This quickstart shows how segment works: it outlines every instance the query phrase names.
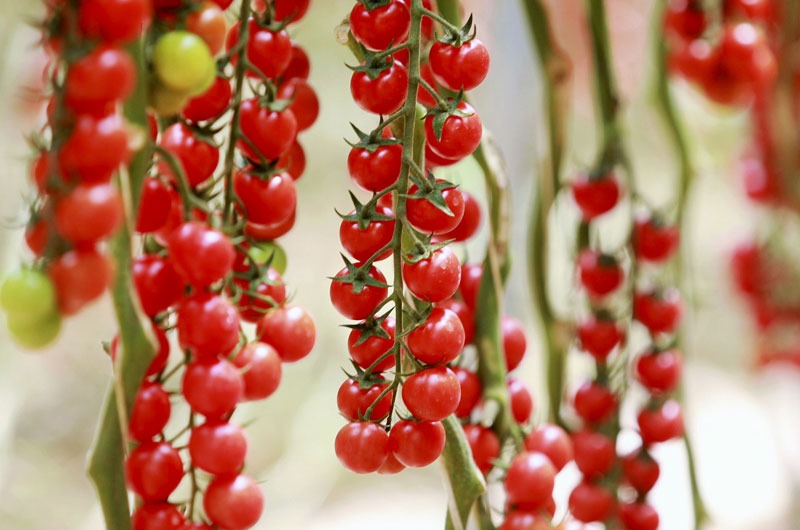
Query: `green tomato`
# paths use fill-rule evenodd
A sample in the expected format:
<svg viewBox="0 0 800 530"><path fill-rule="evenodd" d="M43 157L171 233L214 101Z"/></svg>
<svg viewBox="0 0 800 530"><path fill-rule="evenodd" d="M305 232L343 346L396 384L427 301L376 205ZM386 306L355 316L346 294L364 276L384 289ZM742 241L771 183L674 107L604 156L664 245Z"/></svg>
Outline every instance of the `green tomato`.
<svg viewBox="0 0 800 530"><path fill-rule="evenodd" d="M153 53L153 64L157 75L161 82L173 90L180 92L192 92L207 83L210 69L214 68L214 61L207 45L198 35L185 31L172 31L161 36L155 45Z"/></svg>
<svg viewBox="0 0 800 530"><path fill-rule="evenodd" d="M276 270L279 274L283 274L287 267L287 256L285 251L279 244L272 242L261 242L252 244L250 251L250 255L258 264L263 264L272 258L271 267Z"/></svg>
<svg viewBox="0 0 800 530"><path fill-rule="evenodd" d="M56 312L56 293L52 282L48 276L40 271L29 269L20 269L7 276L0 287L0 305L7 314L17 322L36 322Z"/></svg>
<svg viewBox="0 0 800 530"><path fill-rule="evenodd" d="M183 110L192 96L187 92L181 92L175 91L157 82L150 86L148 101L150 108L158 115L164 117L177 115Z"/></svg>
<svg viewBox="0 0 800 530"><path fill-rule="evenodd" d="M33 321L19 320L13 317L9 317L8 322L8 326L10 334L13 340L24 348L33 350L37 349L41 349L51 344L57 337L61 329L62 320L60 314L54 312L38 320Z"/></svg>

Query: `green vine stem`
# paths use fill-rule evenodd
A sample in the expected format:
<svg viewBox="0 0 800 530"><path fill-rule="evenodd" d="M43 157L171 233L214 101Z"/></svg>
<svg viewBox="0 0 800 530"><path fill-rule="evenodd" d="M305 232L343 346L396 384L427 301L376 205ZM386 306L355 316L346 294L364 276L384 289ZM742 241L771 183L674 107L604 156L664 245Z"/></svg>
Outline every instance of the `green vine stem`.
<svg viewBox="0 0 800 530"><path fill-rule="evenodd" d="M663 17L667 4L666 0L661 0L655 10L653 23L655 66L655 77L654 81L656 102L670 135L679 164L678 194L675 201L675 217L681 233L685 233L687 204L695 174L689 150L689 146L679 119L669 83L667 61L667 43L664 32ZM687 454L694 515L694 529L699 530L708 519L708 513L700 490L693 447L688 433L684 433L683 440ZM694 301L694 291L688 279L689 275L682 273L689 262L687 246L684 241L679 247L679 255L676 261L676 277L687 300ZM683 396L683 385L680 386L678 396L681 403L685 403ZM685 342L681 333L678 338L680 342ZM690 303L690 308L695 304Z"/></svg>
<svg viewBox="0 0 800 530"><path fill-rule="evenodd" d="M549 421L563 426L560 409L564 389L566 356L569 346L569 335L566 324L556 317L547 292L547 252L549 236L547 229L547 221L556 196L562 186L561 173L566 141L566 127L568 116L570 62L555 40L547 11L541 0L523 0L523 5L540 66L544 76L544 105L547 110L548 138L548 153L542 163L540 175L534 188L533 208L529 226L528 266L530 287L544 338L547 378Z"/></svg>
<svg viewBox="0 0 800 530"><path fill-rule="evenodd" d="M107 395L102 416L89 457L88 472L94 484L103 510L107 530L131 530L130 511L124 473L124 460L127 448L127 413L131 408L140 384L155 352L148 321L143 315L133 293L130 272L132 260L132 227L144 177L151 157L152 146L148 143L133 156L127 172L118 179L120 190L125 200L125 221L111 244L117 275L111 292L119 328L120 348L114 371L114 382ZM128 47L128 51L137 66L137 82L135 92L125 104L125 115L128 121L146 131L147 127L145 110L147 102L146 77L147 72L144 59L143 44L141 40Z"/></svg>

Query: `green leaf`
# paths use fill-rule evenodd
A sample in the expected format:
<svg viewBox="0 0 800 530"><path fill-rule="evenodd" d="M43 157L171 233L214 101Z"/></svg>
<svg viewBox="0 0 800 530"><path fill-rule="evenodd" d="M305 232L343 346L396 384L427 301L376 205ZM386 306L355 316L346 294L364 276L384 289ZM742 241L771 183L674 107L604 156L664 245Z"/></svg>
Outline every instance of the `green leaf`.
<svg viewBox="0 0 800 530"><path fill-rule="evenodd" d="M446 434L446 444L442 455L442 459L446 472L447 484L450 501L450 507L448 511L446 528L456 530L465 530L470 513L481 495L486 492L486 484L482 474L475 464L461 425L453 415L442 421Z"/></svg>

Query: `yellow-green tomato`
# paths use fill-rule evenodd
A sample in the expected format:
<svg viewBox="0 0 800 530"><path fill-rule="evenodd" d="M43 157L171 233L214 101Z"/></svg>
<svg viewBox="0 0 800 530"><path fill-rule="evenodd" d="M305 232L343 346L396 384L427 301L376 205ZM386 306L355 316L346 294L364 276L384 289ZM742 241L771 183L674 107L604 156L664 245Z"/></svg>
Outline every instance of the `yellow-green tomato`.
<svg viewBox="0 0 800 530"><path fill-rule="evenodd" d="M155 46L153 53L153 64L159 80L168 87L179 92L193 92L207 82L210 69L214 68L214 60L205 42L196 34L185 31L171 31L160 37Z"/></svg>
<svg viewBox="0 0 800 530"><path fill-rule="evenodd" d="M250 250L250 255L258 264L263 264L272 259L270 266L280 274L284 273L287 267L287 256L285 251L279 244L272 242L261 242L253 244Z"/></svg>
<svg viewBox="0 0 800 530"><path fill-rule="evenodd" d="M191 93L175 91L157 82L150 86L148 97L148 102L151 109L158 115L164 117L178 115L188 103L191 98Z"/></svg>
<svg viewBox="0 0 800 530"><path fill-rule="evenodd" d="M56 311L56 293L52 282L48 276L42 272L30 269L19 269L7 276L0 286L0 305L7 314L17 322L33 322L43 319Z"/></svg>
<svg viewBox="0 0 800 530"><path fill-rule="evenodd" d="M56 311L37 320L32 321L18 320L11 316L8 319L8 326L11 337L18 344L24 348L34 350L43 348L51 344L57 337L61 329L62 320L60 315Z"/></svg>

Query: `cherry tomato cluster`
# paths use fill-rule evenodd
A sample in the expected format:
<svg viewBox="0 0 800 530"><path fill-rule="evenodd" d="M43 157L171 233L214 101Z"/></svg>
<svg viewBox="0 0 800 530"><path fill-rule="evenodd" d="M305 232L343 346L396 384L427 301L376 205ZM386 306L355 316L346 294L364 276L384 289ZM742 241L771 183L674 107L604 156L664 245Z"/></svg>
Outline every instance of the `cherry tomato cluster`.
<svg viewBox="0 0 800 530"><path fill-rule="evenodd" d="M559 427L551 424L543 424L532 430L524 440L524 449L512 459L506 471L503 483L506 495L506 512L504 522L497 530L543 530L551 528L550 520L554 516L556 508L553 493L556 476L574 457L573 443L568 433Z"/></svg>
<svg viewBox="0 0 800 530"><path fill-rule="evenodd" d="M355 209L342 217L340 240L353 261L345 257L345 266L332 280L330 294L333 305L344 317L355 321L347 343L355 373L342 384L337 397L340 410L349 422L336 436L335 451L344 466L357 473L397 473L405 467L424 467L437 459L445 445L445 429L440 422L458 410L461 402L460 375L448 365L457 359L475 331L471 308L461 300L453 300L462 279L461 263L447 243L468 239L478 228L481 212L474 198L430 172L436 166L453 164L473 153L481 141L482 125L477 113L456 92L476 87L488 73L489 57L484 45L471 34L471 21L463 28L454 27L436 13L432 2L417 0L363 0L355 4L349 16L350 35L364 59L351 76L351 92L355 101L365 111L382 116L378 125L370 134L356 129L359 139L353 144L347 162L350 176L359 187L373 195L365 204L351 193ZM392 289L375 263L391 257L393 261L394 285ZM407 132L418 120L424 110L424 146ZM421 52L432 35L434 20L444 27L444 36L432 44L427 54ZM395 405L399 394L408 414L397 412ZM430 64L430 83L420 69L420 63Z"/></svg>
<svg viewBox="0 0 800 530"><path fill-rule="evenodd" d="M24 238L35 259L33 267L18 272L4 283L3 307L7 312L10 333L21 345L31 348L45 347L56 338L61 326L61 317L74 315L105 292L113 280L114 272L105 242L120 228L124 218L123 200L111 178L130 158L138 137L122 116L121 105L133 92L137 82L136 65L123 46L139 37L150 20L150 4L143 0L122 3L96 0L77 3L64 0L48 3L42 39L50 57L46 73L52 94L48 103L46 123L38 135L38 151L31 170L31 178L37 192Z"/></svg>
<svg viewBox="0 0 800 530"><path fill-rule="evenodd" d="M776 78L777 68L776 58L766 31L777 23L777 3L772 0L726 0L720 4L722 8L720 28L712 27L713 14L708 13L701 0L671 0L668 4L664 19L668 40L670 66L673 71L701 88L706 97L719 104L729 106L746 106L767 92Z"/></svg>
<svg viewBox="0 0 800 530"><path fill-rule="evenodd" d="M255 526L264 508L260 485L243 472L248 445L242 428L230 420L238 403L268 398L280 384L283 362L296 362L310 353L315 340L315 324L306 310L288 303L287 289L281 275L286 265L285 253L275 241L293 226L297 198L294 180L302 174L305 159L295 135L313 123L319 110L316 95L306 81L309 68L307 57L290 39L283 26L301 18L309 3L279 0L271 4L241 5L239 16L249 28L244 33L238 23L229 28L224 11L231 2L156 2L157 28L168 28L155 41L152 57L158 84L151 90L151 108L157 116L154 132L159 160L144 185L136 230L145 236L145 253L134 260L133 279L143 310L151 319L160 346L137 396L130 420L130 436L139 444L125 461L129 488L144 502L132 516L134 530L157 528L180 530L217 527L242 530ZM179 97L163 99L164 91L176 92L178 86L159 74L159 60L175 60L168 72L186 82L190 75L176 75L176 68L192 67L198 48L214 69L203 90L188 90ZM170 440L163 433L170 416L170 401L165 386L182 371L180 394L192 411L184 433ZM188 505L170 504L169 497L187 474L193 487ZM167 367L170 350L165 331L174 329L183 355L175 367ZM225 144L217 143L220 117L234 113ZM244 340L244 324L256 324L256 341ZM202 493L203 516L195 508L195 497ZM223 147L228 150L221 172L217 173ZM222 185L225 204L213 202ZM161 105L167 99L176 105Z"/></svg>
<svg viewBox="0 0 800 530"><path fill-rule="evenodd" d="M620 323L621 316L613 313L614 301L620 296L625 296L627 289L623 289L625 275L619 253L601 251L590 246L589 231L592 223L615 208L619 202L622 193L617 177L612 171L603 169L577 175L571 183L571 194L581 214L581 224L579 230L576 273L591 312L577 322L576 333L581 350L592 357L596 367L595 378L580 385L573 396L573 408L584 426L572 435L575 464L584 477L570 495L569 506L572 516L582 522L604 522L612 516L616 500L603 482L617 464L616 437L613 425L618 415L619 399L613 388L610 374L613 360L622 357L618 350L626 334Z"/></svg>

